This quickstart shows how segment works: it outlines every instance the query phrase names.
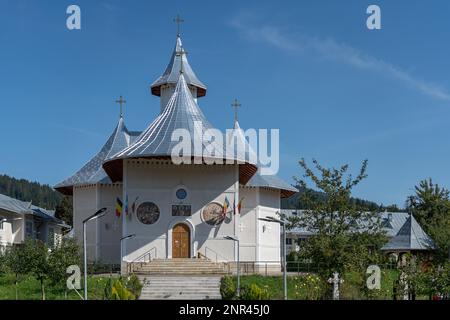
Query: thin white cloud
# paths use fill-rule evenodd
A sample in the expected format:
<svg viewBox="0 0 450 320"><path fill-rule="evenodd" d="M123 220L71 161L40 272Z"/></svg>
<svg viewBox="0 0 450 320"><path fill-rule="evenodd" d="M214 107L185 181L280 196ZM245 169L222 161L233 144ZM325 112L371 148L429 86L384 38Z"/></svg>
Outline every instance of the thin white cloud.
<svg viewBox="0 0 450 320"><path fill-rule="evenodd" d="M244 23L243 15L235 17L231 22L230 25L243 35L253 41L259 41L273 46L283 51L296 52L311 52L326 58L350 65L350 66L361 69L370 70L388 75L431 97L441 100L450 101L450 93L445 89L435 84L417 78L402 69L382 60L362 52L344 43L340 43L331 38L324 38L312 37L304 35L289 36L287 32L283 32L279 27L273 26L257 26L253 24ZM247 16L245 16L245 21L252 20Z"/></svg>

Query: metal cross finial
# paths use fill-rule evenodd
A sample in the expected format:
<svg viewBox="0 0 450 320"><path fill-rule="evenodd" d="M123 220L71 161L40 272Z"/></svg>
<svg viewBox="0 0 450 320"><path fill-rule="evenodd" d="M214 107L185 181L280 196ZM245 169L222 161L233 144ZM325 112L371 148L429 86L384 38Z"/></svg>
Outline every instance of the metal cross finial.
<svg viewBox="0 0 450 320"><path fill-rule="evenodd" d="M126 103L126 100L123 99L122 94L119 99L115 101L116 103L120 104L120 116L121 118L123 114L122 109L122 105Z"/></svg>
<svg viewBox="0 0 450 320"><path fill-rule="evenodd" d="M177 36L180 36L180 31L181 23L185 22L183 21L185 20L181 18L179 14L177 14L176 18L173 19L174 22L177 23Z"/></svg>
<svg viewBox="0 0 450 320"><path fill-rule="evenodd" d="M241 105L237 99L234 99L233 103L231 105L234 109L234 121L236 122L238 120L237 111L238 108L242 106Z"/></svg>
<svg viewBox="0 0 450 320"><path fill-rule="evenodd" d="M188 52L183 49L185 48L181 47L181 50L176 52L176 55L180 57L180 74L184 72L183 65L183 55L186 55Z"/></svg>

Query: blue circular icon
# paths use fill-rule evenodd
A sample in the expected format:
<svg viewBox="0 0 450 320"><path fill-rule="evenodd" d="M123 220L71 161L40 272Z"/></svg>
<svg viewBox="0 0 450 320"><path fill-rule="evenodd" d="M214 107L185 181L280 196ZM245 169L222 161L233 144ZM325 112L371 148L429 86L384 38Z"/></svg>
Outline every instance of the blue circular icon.
<svg viewBox="0 0 450 320"><path fill-rule="evenodd" d="M176 191L176 197L180 200L184 200L187 196L187 191L185 189L181 188Z"/></svg>

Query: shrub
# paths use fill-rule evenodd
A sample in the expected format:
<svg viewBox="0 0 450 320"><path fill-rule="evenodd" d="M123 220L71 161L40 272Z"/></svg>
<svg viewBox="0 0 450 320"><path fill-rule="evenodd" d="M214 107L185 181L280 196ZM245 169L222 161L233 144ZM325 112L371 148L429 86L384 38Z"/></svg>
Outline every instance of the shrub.
<svg viewBox="0 0 450 320"><path fill-rule="evenodd" d="M228 300L235 298L236 294L236 286L234 282L232 277L228 276L224 276L221 280L220 292L223 299Z"/></svg>
<svg viewBox="0 0 450 320"><path fill-rule="evenodd" d="M267 289L259 287L257 284L251 284L250 286L246 285L241 290L241 299L244 300L268 300L270 299L270 295Z"/></svg>
<svg viewBox="0 0 450 320"><path fill-rule="evenodd" d="M113 282L110 299L113 300L135 300L136 298L125 286L123 282L123 279L119 278Z"/></svg>
<svg viewBox="0 0 450 320"><path fill-rule="evenodd" d="M126 287L137 299L140 296L143 286L139 280L139 278L134 274L133 274L127 278Z"/></svg>
<svg viewBox="0 0 450 320"><path fill-rule="evenodd" d="M323 298L326 292L327 288L322 279L318 276L314 274L307 274L301 277L295 278L296 282L294 286L295 290L295 294L298 299L303 293L305 295L301 298L308 300L317 300Z"/></svg>

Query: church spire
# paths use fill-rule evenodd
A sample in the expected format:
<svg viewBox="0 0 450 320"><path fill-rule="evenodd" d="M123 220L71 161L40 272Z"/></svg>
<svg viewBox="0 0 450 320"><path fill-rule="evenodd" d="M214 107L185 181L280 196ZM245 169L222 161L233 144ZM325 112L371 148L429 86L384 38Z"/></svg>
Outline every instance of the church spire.
<svg viewBox="0 0 450 320"><path fill-rule="evenodd" d="M207 87L199 80L189 64L186 54L186 50L183 46L180 34L180 24L185 21L178 15L174 20L177 24L177 32L176 43L170 60L163 74L155 81L151 84L151 92L153 95L161 97L161 111L163 110L173 92L178 81L181 69L184 75L185 80L190 89L195 99L205 96Z"/></svg>
<svg viewBox="0 0 450 320"><path fill-rule="evenodd" d="M127 101L123 99L122 95L120 95L119 99L114 102L118 103L120 106L120 118L124 117L123 116L123 104L127 103L125 102Z"/></svg>

